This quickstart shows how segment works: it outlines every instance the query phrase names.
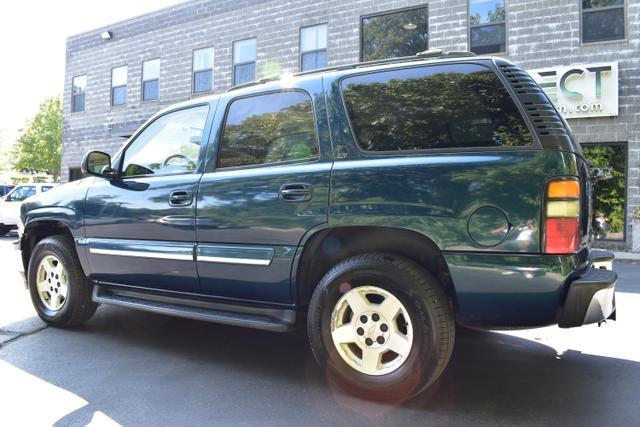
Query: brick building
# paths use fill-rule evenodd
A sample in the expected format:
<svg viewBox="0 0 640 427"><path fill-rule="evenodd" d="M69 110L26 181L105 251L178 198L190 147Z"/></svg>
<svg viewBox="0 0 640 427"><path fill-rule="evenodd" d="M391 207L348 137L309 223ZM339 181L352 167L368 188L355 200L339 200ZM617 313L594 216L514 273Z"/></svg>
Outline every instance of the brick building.
<svg viewBox="0 0 640 427"><path fill-rule="evenodd" d="M598 183L596 208L602 228L599 237L605 247L640 252L640 230L634 233L633 211L640 206L640 0L400 0L384 1L362 0L192 0L178 5L71 37L67 40L64 110L62 177L66 180L78 177L81 157L92 148L114 153L151 114L172 103L206 94L223 92L234 84L269 76L392 56L410 55L427 48L501 55L528 70L540 82L569 123L586 152L609 178Z"/></svg>

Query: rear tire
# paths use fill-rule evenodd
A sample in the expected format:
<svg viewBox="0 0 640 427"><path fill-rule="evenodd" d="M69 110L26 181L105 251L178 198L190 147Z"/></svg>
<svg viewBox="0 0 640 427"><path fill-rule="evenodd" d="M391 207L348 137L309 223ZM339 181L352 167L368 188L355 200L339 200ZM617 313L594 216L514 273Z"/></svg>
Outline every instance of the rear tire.
<svg viewBox="0 0 640 427"><path fill-rule="evenodd" d="M58 235L43 239L35 245L31 254L27 275L31 299L37 313L42 320L50 325L63 328L76 326L82 324L94 314L97 308L97 304L93 302L91 297L92 289L82 269L72 241L68 237Z"/></svg>
<svg viewBox="0 0 640 427"><path fill-rule="evenodd" d="M400 402L418 394L436 381L448 363L453 349L455 330L454 318L448 300L439 282L426 270L412 261L395 255L377 253L354 256L343 261L331 269L322 279L313 293L308 314L308 331L313 353L320 366L326 370L328 377L347 391L370 399Z"/></svg>
<svg viewBox="0 0 640 427"><path fill-rule="evenodd" d="M13 227L5 225L0 225L0 236L4 236L10 232Z"/></svg>

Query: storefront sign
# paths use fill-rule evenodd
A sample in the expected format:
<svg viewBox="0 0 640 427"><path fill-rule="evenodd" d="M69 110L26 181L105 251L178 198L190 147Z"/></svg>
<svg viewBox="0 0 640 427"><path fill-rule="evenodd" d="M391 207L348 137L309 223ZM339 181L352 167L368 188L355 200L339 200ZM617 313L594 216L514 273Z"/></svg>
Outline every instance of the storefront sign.
<svg viewBox="0 0 640 427"><path fill-rule="evenodd" d="M529 70L529 74L537 81L555 105L559 112L567 119L594 117L618 116L618 62L576 65Z"/></svg>

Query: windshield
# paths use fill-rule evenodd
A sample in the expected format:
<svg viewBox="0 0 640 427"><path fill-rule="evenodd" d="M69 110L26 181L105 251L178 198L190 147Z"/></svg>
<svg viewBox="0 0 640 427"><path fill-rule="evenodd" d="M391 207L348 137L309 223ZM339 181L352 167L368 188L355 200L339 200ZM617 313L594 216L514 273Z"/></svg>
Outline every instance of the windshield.
<svg viewBox="0 0 640 427"><path fill-rule="evenodd" d="M22 201L31 196L36 194L36 187L32 185L26 185L24 186L18 186L6 196L6 201Z"/></svg>

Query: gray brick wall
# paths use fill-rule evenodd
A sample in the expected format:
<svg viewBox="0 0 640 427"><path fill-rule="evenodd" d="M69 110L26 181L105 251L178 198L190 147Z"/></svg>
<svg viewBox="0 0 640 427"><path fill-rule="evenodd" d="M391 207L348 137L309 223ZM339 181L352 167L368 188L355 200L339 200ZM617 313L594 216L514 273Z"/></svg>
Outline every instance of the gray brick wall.
<svg viewBox="0 0 640 427"><path fill-rule="evenodd" d="M135 127L161 108L191 97L192 50L203 47L214 46L214 92L225 91L231 84L232 41L257 36L257 78L264 77L269 71L298 72L299 27L328 22L328 61L330 66L356 62L359 57L359 22L362 15L427 4L429 9L429 47L453 51L468 50L467 0L437 0L431 1L399 0L385 1L363 0L271 0L195 0L72 37L68 39L64 93L63 154L63 177L68 177L68 167L77 167L84 153L90 149L101 149L113 154L125 141L114 134L123 127ZM618 61L620 69L619 116L614 118L573 119L569 122L579 142L600 142L623 141L628 143L629 155L627 243L610 246L616 249L640 251L640 246L633 245L631 211L640 204L640 22L640 0L627 0L628 40L590 45L580 45L580 0L506 0L508 52L504 56L527 69L583 63ZM141 78L142 60L161 57L160 100L141 103ZM123 64L128 65L128 102L126 106L110 107L110 69ZM73 76L87 74L86 112L71 113L71 81ZM100 40L100 33L106 30L113 31L113 40Z"/></svg>

